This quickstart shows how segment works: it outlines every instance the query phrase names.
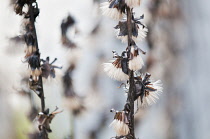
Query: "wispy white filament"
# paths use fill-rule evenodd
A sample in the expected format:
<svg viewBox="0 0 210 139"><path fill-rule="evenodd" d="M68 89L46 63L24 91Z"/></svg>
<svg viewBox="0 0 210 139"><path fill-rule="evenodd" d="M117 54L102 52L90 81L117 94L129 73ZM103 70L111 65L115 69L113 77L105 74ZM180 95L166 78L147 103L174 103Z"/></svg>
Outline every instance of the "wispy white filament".
<svg viewBox="0 0 210 139"><path fill-rule="evenodd" d="M144 64L144 63L140 55L137 55L137 56L133 56L133 59L129 60L129 69L135 71L140 70ZM135 49L133 45L131 48L131 53L134 55L135 51Z"/></svg>
<svg viewBox="0 0 210 139"><path fill-rule="evenodd" d="M125 0L125 2L128 6L132 8L135 7L140 6L140 4L141 0Z"/></svg>
<svg viewBox="0 0 210 139"><path fill-rule="evenodd" d="M122 70L122 68L118 68L116 67L111 63L106 63L102 64L104 65L104 70L110 78L120 81L123 81L128 80L129 76L125 74Z"/></svg>
<svg viewBox="0 0 210 139"><path fill-rule="evenodd" d="M141 107L146 107L151 105L155 103L157 103L155 102L159 99L159 95L162 94L163 90L161 81L159 80L153 83L150 83L153 85L147 85L155 89L157 90L155 91L151 91L150 90L149 95L144 96L143 98L143 102L142 104L139 96L139 101L141 105Z"/></svg>
<svg viewBox="0 0 210 139"><path fill-rule="evenodd" d="M114 119L112 123L111 122L110 127L113 127L115 131L118 136L124 136L128 134L129 133L129 129L128 125L121 121L116 119Z"/></svg>
<svg viewBox="0 0 210 139"><path fill-rule="evenodd" d="M144 64L144 63L140 55L136 56L138 57L133 57L133 59L131 60L129 60L129 69L133 70L134 71L140 70Z"/></svg>
<svg viewBox="0 0 210 139"><path fill-rule="evenodd" d="M119 9L115 8L109 8L110 3L108 2L104 2L100 4L100 8L102 12L102 14L116 20L118 20L122 19L123 16L121 12L117 10Z"/></svg>

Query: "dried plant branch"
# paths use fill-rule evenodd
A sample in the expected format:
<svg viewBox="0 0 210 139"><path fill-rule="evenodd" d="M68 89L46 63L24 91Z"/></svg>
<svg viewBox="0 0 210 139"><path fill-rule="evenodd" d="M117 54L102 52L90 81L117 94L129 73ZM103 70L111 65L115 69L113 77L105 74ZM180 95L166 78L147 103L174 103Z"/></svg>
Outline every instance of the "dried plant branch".
<svg viewBox="0 0 210 139"><path fill-rule="evenodd" d="M41 101L41 112L39 112L36 118L36 119L39 124L38 128L40 132L38 136L39 139L48 139L48 133L53 131L50 128L50 124L55 115L63 111L56 112L57 109L51 113L49 113L49 109L45 109L45 98L43 86L43 82L42 77L48 78L49 75L54 78L55 77L55 73L54 68L62 68L52 65L57 59L56 59L51 63L49 63L49 57L46 58L46 60L41 59L39 49L37 36L35 24L36 17L39 15L39 9L36 0L17 0L15 4L15 10L16 14L18 14L24 17L25 23L25 35L24 33L23 37L25 40L26 46L27 46L25 51L26 53L25 58L25 62L28 62L28 64L31 70L31 74L29 80L29 88L37 94ZM27 11L23 11L23 7L27 5L28 7ZM33 133L35 134L31 134L31 135L35 135L38 133Z"/></svg>
<svg viewBox="0 0 210 139"><path fill-rule="evenodd" d="M129 86L130 84L129 89L127 100L127 104L128 103L130 108L129 117L130 122L129 123L130 132L129 135L134 138L135 138L134 125L134 85L135 87L134 80L134 75L133 70L129 70ZM126 10L127 14L127 20L128 36L128 48L131 49L131 44L133 40L132 39L132 22L131 24L132 18L132 9L129 9L131 8L127 6ZM130 51L129 52L128 50L127 55L130 56Z"/></svg>
<svg viewBox="0 0 210 139"><path fill-rule="evenodd" d="M38 51L39 51L38 42L36 31L35 24L34 10L34 6L31 5L33 4L32 1L29 5L29 9L30 21L31 26L32 24L31 32L33 33L35 40L35 46L37 50ZM45 108L45 98L44 94L43 85L42 77L43 76L39 75L38 85L40 86L39 95L41 102L41 110L44 114ZM42 138L40 139L48 139L48 134L46 129L44 128L42 128L40 132L41 133L40 137ZM39 67L41 66L40 53L39 55Z"/></svg>
<svg viewBox="0 0 210 139"><path fill-rule="evenodd" d="M138 102L140 99L140 107L148 106L155 103L158 98L158 95L162 92L162 88L159 81L151 82L150 77L151 75L147 73L145 76L136 74L134 76L134 72L137 73L143 67L144 63L139 53L145 54L147 53L142 50L136 45L136 41L141 40L146 37L148 31L145 25L144 25L139 21L144 18L144 15L140 16L140 18L134 18L133 8L140 5L140 0L110 0L101 4L102 14L103 14L117 20L120 20L118 24L115 28L117 33L117 38L122 40L123 43L127 43L127 47L125 51L122 52L121 56L115 51L113 51L114 56L115 60L111 63L104 63L104 71L112 78L119 81L128 81L124 88L127 95L127 100L123 110L119 111L111 110L111 112L115 112L115 116L113 121L110 125L115 129L117 136L112 138L121 139L119 138L131 139L135 139L134 122L134 104L137 100L137 111L139 108ZM127 18L121 19L125 14Z"/></svg>

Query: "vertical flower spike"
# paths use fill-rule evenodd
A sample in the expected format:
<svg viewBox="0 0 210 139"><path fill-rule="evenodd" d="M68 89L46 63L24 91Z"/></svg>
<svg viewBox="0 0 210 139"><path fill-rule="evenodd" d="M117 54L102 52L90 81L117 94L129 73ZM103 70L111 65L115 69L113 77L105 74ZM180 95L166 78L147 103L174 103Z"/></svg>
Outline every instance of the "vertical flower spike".
<svg viewBox="0 0 210 139"><path fill-rule="evenodd" d="M140 6L141 0L125 0L126 5L132 8L135 7Z"/></svg>
<svg viewBox="0 0 210 139"><path fill-rule="evenodd" d="M119 136L123 136L127 135L130 131L128 125L129 121L128 123L128 118L126 112L124 111L120 112L116 112L113 122L109 125L112 127L113 127L118 137Z"/></svg>
<svg viewBox="0 0 210 139"><path fill-rule="evenodd" d="M123 15L124 12L125 14L125 9L126 5L124 0L110 0L107 2L101 3L100 6L101 11L102 9L102 14L116 20L118 20L122 19Z"/></svg>
<svg viewBox="0 0 210 139"><path fill-rule="evenodd" d="M101 9L103 14L110 17L114 19L119 19L118 25L114 26L117 38L121 40L124 44L125 42L127 47L120 57L114 50L114 56L115 60L110 63L104 63L104 70L108 76L116 80L121 81L127 80L126 84L122 83L120 87L125 84L124 89L127 94L127 99L123 111L117 112L115 110L115 116L113 122L109 125L113 127L117 134L117 136L111 138L120 139L136 139L134 127L135 127L134 114L135 109L134 105L136 100L140 100L141 106L139 107L145 107L154 104L159 97L159 94L162 93L163 88L161 86L161 81L151 82L149 79L151 75L147 74L143 77L137 75L139 70L143 67L144 63L139 53L140 52L144 54L146 53L136 46L136 42L141 41L146 37L148 30L144 24L142 24L140 20L144 18L144 15L140 16L140 18L135 18L134 15L133 8L140 5L141 0L109 0L109 1L101 4ZM126 18L121 19L123 15L126 15ZM137 112L139 108L137 105Z"/></svg>
<svg viewBox="0 0 210 139"><path fill-rule="evenodd" d="M140 70L144 64L144 63L140 55L139 56L138 47L136 46L131 46L131 50L130 57L131 60L129 60L129 69L135 71Z"/></svg>
<svg viewBox="0 0 210 139"><path fill-rule="evenodd" d="M136 18L135 20L133 17L132 22L132 39L136 42L142 41L147 35L148 29L138 20L143 19L144 16L143 15L138 19ZM127 43L128 37L127 21L119 21L118 25L116 26L115 27L116 31L116 35L118 39L120 39L123 43Z"/></svg>
<svg viewBox="0 0 210 139"><path fill-rule="evenodd" d="M122 56L120 56L114 51L113 50L114 56L114 58L117 58L114 62L110 63L106 63L102 64L104 65L104 70L110 78L120 81L123 81L128 80L128 76L127 73L123 73L127 71L126 67L127 63L124 63L124 61L126 58ZM125 53L121 54L124 55L124 54Z"/></svg>

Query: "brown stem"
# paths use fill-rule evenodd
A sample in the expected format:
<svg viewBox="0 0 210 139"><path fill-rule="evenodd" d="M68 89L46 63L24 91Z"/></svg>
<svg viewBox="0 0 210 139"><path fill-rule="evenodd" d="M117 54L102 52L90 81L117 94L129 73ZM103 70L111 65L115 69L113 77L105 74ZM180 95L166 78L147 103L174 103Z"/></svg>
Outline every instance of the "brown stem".
<svg viewBox="0 0 210 139"><path fill-rule="evenodd" d="M31 31L34 35L35 39L35 43L37 50L38 51L39 51L38 42L36 31L35 25L34 10L33 12L34 8L32 5L33 2L31 2L29 6L30 21L31 27L32 25L32 29ZM43 113L45 110L45 100L43 86L42 76L41 75L39 76L38 85L40 85L41 89L40 87L40 93L41 105L41 109ZM40 132L40 138L43 139L48 139L48 134L44 127L43 127ZM39 67L41 66L40 53L39 55Z"/></svg>
<svg viewBox="0 0 210 139"><path fill-rule="evenodd" d="M30 22L32 26L32 31L34 35L35 39L35 44L38 52L39 50L38 45L38 41L36 31L34 18L33 7L31 2L29 8L30 18ZM43 87L42 76L39 76L39 80L37 81L40 83L38 83L41 87L40 94L41 98L40 96L41 102L42 113L43 111L44 113L45 107L44 92ZM41 65L40 55L39 54L39 59L40 63L39 61L40 65L39 66Z"/></svg>
<svg viewBox="0 0 210 139"><path fill-rule="evenodd" d="M127 6L126 10L127 12L127 21L128 35L128 47L130 47L132 40L132 13L130 7Z"/></svg>
<svg viewBox="0 0 210 139"><path fill-rule="evenodd" d="M134 124L134 88L135 90L134 85L135 87L134 80L134 73L131 69L129 72L129 89L127 101L127 105L128 103L130 108L129 115L129 126L130 132L128 136L129 139L135 139ZM129 50L130 50L132 39L132 9L129 9L131 8L127 6L126 10L127 12L127 20L128 36L128 46ZM127 52L128 56L130 56L130 51Z"/></svg>

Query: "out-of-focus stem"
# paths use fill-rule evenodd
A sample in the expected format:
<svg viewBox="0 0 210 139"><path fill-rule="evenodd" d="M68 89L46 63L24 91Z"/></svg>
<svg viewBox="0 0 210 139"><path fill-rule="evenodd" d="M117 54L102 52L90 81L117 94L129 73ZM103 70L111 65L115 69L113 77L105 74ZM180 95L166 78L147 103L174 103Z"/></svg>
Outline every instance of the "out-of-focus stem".
<svg viewBox="0 0 210 139"><path fill-rule="evenodd" d="M74 115L71 111L70 114L70 139L74 139L75 138L74 133Z"/></svg>

